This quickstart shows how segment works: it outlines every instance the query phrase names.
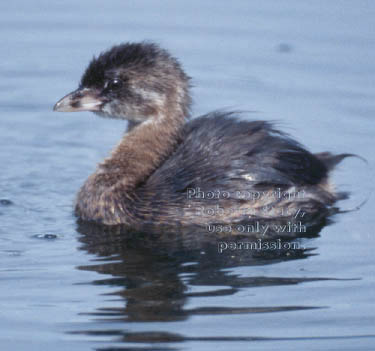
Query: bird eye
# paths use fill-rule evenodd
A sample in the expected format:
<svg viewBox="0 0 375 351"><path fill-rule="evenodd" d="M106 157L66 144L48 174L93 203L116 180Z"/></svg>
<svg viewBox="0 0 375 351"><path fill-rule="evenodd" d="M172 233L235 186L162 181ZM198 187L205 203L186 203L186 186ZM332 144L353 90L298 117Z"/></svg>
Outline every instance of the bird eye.
<svg viewBox="0 0 375 351"><path fill-rule="evenodd" d="M116 90L120 88L122 84L122 81L120 79L116 78L113 79L107 82L105 88L112 91Z"/></svg>

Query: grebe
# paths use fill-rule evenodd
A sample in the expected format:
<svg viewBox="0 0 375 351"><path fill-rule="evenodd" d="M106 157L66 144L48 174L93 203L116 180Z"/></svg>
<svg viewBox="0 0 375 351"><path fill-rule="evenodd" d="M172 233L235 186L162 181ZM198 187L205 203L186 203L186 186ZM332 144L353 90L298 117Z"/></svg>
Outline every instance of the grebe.
<svg viewBox="0 0 375 351"><path fill-rule="evenodd" d="M328 153L312 154L295 141L266 121L246 121L236 118L233 112L215 112L187 121L190 115L189 77L184 73L179 62L166 51L153 43L143 42L139 43L127 43L113 47L92 60L82 78L78 89L63 97L54 107L55 111L71 112L78 111L92 111L101 116L128 120L128 130L119 144L86 181L78 193L75 207L77 216L86 221L92 221L107 225L125 224L130 226L145 223L161 224L204 225L215 223L231 223L250 222L258 219L295 218L297 213L306 218L326 213L338 199L343 198L345 194L335 192L328 179L329 171L348 154L334 155Z"/></svg>

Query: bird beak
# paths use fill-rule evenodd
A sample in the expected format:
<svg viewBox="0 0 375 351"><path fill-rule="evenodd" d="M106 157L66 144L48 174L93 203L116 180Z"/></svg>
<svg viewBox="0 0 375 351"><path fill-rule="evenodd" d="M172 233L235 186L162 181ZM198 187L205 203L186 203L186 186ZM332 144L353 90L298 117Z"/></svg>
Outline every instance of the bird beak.
<svg viewBox="0 0 375 351"><path fill-rule="evenodd" d="M54 111L63 112L92 111L100 111L102 106L105 102L104 99L99 96L99 92L93 89L85 88L81 89L78 89L68 94L58 101L55 105L53 109Z"/></svg>

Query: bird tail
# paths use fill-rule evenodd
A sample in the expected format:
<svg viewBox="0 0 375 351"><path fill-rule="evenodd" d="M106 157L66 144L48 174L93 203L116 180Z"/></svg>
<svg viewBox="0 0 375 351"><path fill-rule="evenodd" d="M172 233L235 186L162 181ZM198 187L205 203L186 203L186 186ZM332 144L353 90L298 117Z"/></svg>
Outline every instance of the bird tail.
<svg viewBox="0 0 375 351"><path fill-rule="evenodd" d="M316 153L315 156L321 161L322 161L329 171L333 170L335 166L341 162L344 159L348 157L356 157L360 159L366 163L367 165L367 160L355 154L343 153L344 154L333 155L332 153L328 152L324 152L320 153Z"/></svg>
<svg viewBox="0 0 375 351"><path fill-rule="evenodd" d="M368 161L364 158L355 154L346 153L335 155L329 152L324 152L315 154L318 159L322 161L327 168L328 172L332 171L335 167L337 165L344 159L348 157L354 157L359 159L365 163L368 167ZM349 209L345 210L340 209L338 212L341 213L355 211L361 208L368 200L370 195L368 194L365 200L363 200L360 204L353 207ZM336 200L341 200L349 198L349 192L335 192Z"/></svg>

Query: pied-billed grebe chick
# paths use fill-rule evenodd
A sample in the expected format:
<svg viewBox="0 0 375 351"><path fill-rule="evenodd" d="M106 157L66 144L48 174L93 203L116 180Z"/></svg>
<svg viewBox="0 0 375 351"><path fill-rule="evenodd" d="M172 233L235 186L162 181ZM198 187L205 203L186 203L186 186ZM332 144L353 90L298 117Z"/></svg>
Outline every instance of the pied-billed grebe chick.
<svg viewBox="0 0 375 351"><path fill-rule="evenodd" d="M123 224L134 225L145 223L188 224L232 223L281 217L292 218L297 214L312 216L328 209L341 195L334 192L328 182L328 173L345 155L333 156L329 153L311 154L295 141L265 121L245 121L236 119L232 113L214 112L185 123L190 111L189 79L176 59L155 44L142 42L116 46L93 59L83 75L79 88L61 99L54 107L54 111L92 111L102 116L129 120L129 128L120 143L88 179L79 191L76 204L76 213L80 218L109 225Z"/></svg>

